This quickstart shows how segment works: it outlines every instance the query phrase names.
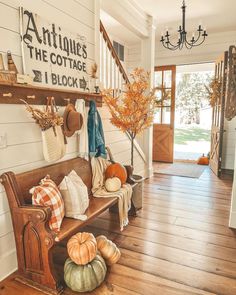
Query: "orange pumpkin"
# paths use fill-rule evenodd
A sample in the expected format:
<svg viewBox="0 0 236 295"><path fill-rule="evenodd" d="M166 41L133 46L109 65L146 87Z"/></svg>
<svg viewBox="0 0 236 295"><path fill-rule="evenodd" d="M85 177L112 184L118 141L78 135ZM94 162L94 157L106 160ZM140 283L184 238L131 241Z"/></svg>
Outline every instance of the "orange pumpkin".
<svg viewBox="0 0 236 295"><path fill-rule="evenodd" d="M84 233L78 233L70 238L70 239L67 244L67 250L70 257L72 261L79 265L85 265L90 262L94 259L97 253L97 243L95 237L90 233L82 232Z"/></svg>
<svg viewBox="0 0 236 295"><path fill-rule="evenodd" d="M108 266L116 263L119 259L121 255L120 251L116 245L111 241L104 236L105 235L101 235L96 238L97 242L97 246L99 251L106 262Z"/></svg>
<svg viewBox="0 0 236 295"><path fill-rule="evenodd" d="M124 166L118 163L115 163L108 166L105 172L105 177L106 179L116 177L120 179L121 183L122 184L126 183L127 179L127 174L126 170Z"/></svg>
<svg viewBox="0 0 236 295"><path fill-rule="evenodd" d="M200 165L209 165L209 158L205 156L204 155L204 154L198 159L197 164Z"/></svg>

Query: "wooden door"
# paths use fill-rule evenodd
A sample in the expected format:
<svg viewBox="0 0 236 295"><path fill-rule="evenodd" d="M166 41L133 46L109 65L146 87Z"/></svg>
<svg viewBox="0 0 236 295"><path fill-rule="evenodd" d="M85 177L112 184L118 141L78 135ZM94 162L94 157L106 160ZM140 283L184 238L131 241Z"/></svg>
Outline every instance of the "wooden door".
<svg viewBox="0 0 236 295"><path fill-rule="evenodd" d="M174 123L175 101L176 75L176 66L163 66L155 68L155 79L156 95L158 103L155 114L153 129L153 161L172 163L173 161L174 134Z"/></svg>
<svg viewBox="0 0 236 295"><path fill-rule="evenodd" d="M217 99L213 108L212 120L211 141L210 164L212 170L219 178L221 174L222 150L223 139L224 127L224 116L225 104L226 88L227 72L228 56L228 52L226 52L216 61L215 68L215 77L221 84L221 89L220 94Z"/></svg>

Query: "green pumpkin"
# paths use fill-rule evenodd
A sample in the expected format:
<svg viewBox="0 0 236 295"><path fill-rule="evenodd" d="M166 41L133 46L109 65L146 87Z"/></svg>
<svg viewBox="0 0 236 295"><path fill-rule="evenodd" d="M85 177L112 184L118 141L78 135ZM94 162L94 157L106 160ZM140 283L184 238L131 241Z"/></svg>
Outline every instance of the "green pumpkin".
<svg viewBox="0 0 236 295"><path fill-rule="evenodd" d="M91 291L98 287L104 280L106 275L107 268L104 260L98 253L95 258L89 263L85 265L78 265L69 258L66 261L64 267L64 279L68 287L74 291L79 292L86 292Z"/></svg>

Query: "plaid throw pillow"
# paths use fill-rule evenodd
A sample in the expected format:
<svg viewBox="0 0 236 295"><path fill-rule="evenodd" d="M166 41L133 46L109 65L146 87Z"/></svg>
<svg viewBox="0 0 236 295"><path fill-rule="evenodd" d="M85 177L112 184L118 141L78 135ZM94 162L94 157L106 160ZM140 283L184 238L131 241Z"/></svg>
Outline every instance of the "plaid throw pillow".
<svg viewBox="0 0 236 295"><path fill-rule="evenodd" d="M49 206L51 209L52 214L51 218L49 222L50 229L58 233L60 230L61 224L64 217L64 203L60 192L56 184L51 180L49 176L46 176L45 178L41 180L40 185L32 188L30 191L32 195L32 204L34 205L45 206Z"/></svg>

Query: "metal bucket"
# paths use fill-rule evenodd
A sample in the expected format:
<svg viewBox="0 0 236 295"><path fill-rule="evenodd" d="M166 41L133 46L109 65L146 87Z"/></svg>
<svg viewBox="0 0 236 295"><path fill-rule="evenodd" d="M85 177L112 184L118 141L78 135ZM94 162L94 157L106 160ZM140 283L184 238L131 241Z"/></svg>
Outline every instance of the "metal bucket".
<svg viewBox="0 0 236 295"><path fill-rule="evenodd" d="M143 184L144 178L142 176L138 175L132 175L131 178L133 182L134 183L136 184L133 188L132 202L134 206L136 211L141 209L143 205Z"/></svg>

